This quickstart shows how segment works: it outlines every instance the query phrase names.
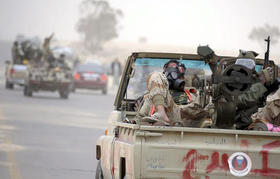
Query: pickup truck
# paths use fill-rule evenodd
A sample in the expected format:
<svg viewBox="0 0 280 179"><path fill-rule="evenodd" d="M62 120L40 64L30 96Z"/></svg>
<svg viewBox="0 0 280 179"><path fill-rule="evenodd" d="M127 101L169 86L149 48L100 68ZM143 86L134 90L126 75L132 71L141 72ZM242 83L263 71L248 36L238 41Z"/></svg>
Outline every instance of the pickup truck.
<svg viewBox="0 0 280 179"><path fill-rule="evenodd" d="M5 76L6 79L5 86L8 89L13 89L14 87L14 85L18 85L23 86L24 84L24 80L25 74L27 70L27 66L23 64L15 64L10 61L6 61Z"/></svg>
<svg viewBox="0 0 280 179"><path fill-rule="evenodd" d="M123 72L119 88L114 103L115 109L110 115L108 122L108 126L103 136L99 137L96 143L96 157L98 161L96 172L96 179L106 178L119 178L124 179L141 178L145 179L156 178L210 179L211 178L218 179L242 177L245 178L280 178L280 133L276 133L264 131L208 128L181 127L173 126L158 126L142 125L134 123L137 113L135 106L137 99L146 93L146 85L145 81L146 77L150 72L157 71L162 72L163 65L170 59L177 59L186 66L187 72L203 70L205 76L211 75L211 71L209 67L199 55L193 54L155 53L142 52L140 53L133 53L128 59ZM256 71L260 70L264 62L264 59L257 59Z"/></svg>
<svg viewBox="0 0 280 179"><path fill-rule="evenodd" d="M45 91L49 91L53 92L58 91L60 98L64 99L68 99L70 93L70 89L72 81L73 76L72 74L72 70L66 66L58 66L58 65L51 67L49 67L48 63L36 64L35 63L29 65L24 79L24 87L23 92L24 96L28 97L32 97L33 93L34 92Z"/></svg>

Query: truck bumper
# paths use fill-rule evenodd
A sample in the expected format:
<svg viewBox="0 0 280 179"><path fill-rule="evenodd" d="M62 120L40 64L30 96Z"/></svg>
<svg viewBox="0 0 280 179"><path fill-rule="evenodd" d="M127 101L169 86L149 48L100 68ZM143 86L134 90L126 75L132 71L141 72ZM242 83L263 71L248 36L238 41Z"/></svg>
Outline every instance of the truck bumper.
<svg viewBox="0 0 280 179"><path fill-rule="evenodd" d="M23 86L24 84L24 79L22 78L15 78L7 80L9 81L9 83L15 84Z"/></svg>
<svg viewBox="0 0 280 179"><path fill-rule="evenodd" d="M69 88L69 87L71 83L72 82L61 82L45 81L40 81L33 80L29 81L29 84L33 90L38 91L36 90L40 90L53 91L63 89Z"/></svg>

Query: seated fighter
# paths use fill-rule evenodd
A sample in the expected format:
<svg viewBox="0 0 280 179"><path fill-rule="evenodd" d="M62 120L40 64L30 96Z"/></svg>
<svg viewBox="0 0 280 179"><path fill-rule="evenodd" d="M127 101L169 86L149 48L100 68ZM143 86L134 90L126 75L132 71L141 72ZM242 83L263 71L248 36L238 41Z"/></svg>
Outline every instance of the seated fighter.
<svg viewBox="0 0 280 179"><path fill-rule="evenodd" d="M155 125L179 125L183 127L184 123L182 119L184 113L192 113L194 108L198 107L193 104L192 94L184 88L185 86L184 75L186 69L184 65L175 60L170 60L165 64L163 68L164 72L154 72L148 75L146 80L148 93L144 98L144 103L139 112L140 121L151 122ZM195 111L201 111L200 109ZM190 106L188 107L184 106Z"/></svg>

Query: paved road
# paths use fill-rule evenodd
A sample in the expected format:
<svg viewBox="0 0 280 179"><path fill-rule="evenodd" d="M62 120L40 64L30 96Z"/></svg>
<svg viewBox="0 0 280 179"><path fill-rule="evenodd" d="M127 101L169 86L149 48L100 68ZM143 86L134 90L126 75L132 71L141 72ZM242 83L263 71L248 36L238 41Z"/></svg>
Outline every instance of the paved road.
<svg viewBox="0 0 280 179"><path fill-rule="evenodd" d="M34 93L33 98L24 97L21 88L17 88L13 90L8 90L4 89L4 83L0 84L0 179L85 179L94 178L96 166L97 162L95 158L95 145L97 137L104 133L108 117L113 108L114 95L112 93L104 96L98 91L92 91L78 90L75 94L71 94L68 100L60 99L58 93L50 93L46 92Z"/></svg>

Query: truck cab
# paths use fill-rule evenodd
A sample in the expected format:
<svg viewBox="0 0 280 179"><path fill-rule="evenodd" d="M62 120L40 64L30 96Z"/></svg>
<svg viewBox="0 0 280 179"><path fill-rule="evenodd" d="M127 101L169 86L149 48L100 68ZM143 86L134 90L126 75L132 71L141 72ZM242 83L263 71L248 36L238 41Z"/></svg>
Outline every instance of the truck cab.
<svg viewBox="0 0 280 179"><path fill-rule="evenodd" d="M264 131L207 128L184 127L174 126L159 126L143 125L135 122L138 113L137 108L137 102L146 92L146 78L149 73L156 71L162 72L163 65L170 59L176 59L185 64L186 68L186 72L185 76L192 76L202 71L198 76L204 79L211 77L211 70L208 64L205 63L203 58L195 54L161 53L138 52L128 57L122 76L119 88L114 103L115 109L111 113L108 120L108 125L104 135L99 137L96 143L96 157L98 164L96 171L96 178L124 178L128 179L137 178L185 178L183 179L212 178L217 179L242 177L247 178L280 178L279 156L280 150L280 133L276 133ZM264 59L257 59L256 71L260 71L264 62Z"/></svg>

